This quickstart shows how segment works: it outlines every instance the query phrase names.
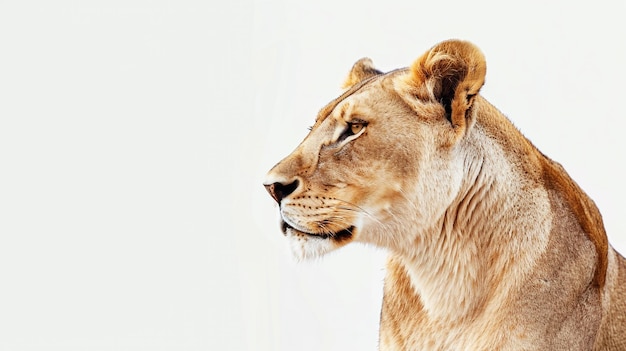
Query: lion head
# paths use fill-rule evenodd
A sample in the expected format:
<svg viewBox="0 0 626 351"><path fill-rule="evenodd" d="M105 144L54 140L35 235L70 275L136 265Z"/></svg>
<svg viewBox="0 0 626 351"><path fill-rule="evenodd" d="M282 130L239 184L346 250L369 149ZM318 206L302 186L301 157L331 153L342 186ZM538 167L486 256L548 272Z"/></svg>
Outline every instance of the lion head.
<svg viewBox="0 0 626 351"><path fill-rule="evenodd" d="M434 223L458 194L463 178L463 149L457 147L474 123L473 105L484 82L486 70L484 57L477 47L467 42L452 40L438 44L419 58L408 68L383 73L373 67L372 61L366 58L355 63L345 83L346 91L320 111L310 132L295 150L270 170L264 184L270 194L279 205L282 231L290 242L295 255L302 258L316 257L353 241L368 243L387 248L400 248Z"/></svg>

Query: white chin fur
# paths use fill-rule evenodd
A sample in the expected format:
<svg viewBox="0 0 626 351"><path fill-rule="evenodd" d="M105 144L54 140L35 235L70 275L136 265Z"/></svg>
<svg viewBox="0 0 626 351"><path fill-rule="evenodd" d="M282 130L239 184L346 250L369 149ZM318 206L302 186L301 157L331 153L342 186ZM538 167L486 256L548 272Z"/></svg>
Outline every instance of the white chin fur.
<svg viewBox="0 0 626 351"><path fill-rule="evenodd" d="M296 258L300 260L305 260L320 257L329 252L337 248L337 244L331 239L312 236L300 233L291 228L287 228L286 235L291 251Z"/></svg>

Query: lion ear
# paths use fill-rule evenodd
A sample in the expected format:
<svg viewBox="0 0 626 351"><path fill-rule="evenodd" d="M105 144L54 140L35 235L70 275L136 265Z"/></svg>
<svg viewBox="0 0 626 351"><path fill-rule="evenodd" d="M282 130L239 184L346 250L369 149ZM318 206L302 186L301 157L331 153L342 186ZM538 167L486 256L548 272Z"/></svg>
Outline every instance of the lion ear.
<svg viewBox="0 0 626 351"><path fill-rule="evenodd" d="M383 73L375 68L371 59L367 58L362 58L355 63L352 68L342 86L342 88L347 89L357 84L364 80Z"/></svg>
<svg viewBox="0 0 626 351"><path fill-rule="evenodd" d="M449 40L436 45L415 61L411 67L410 83L420 94L422 99L433 99L441 103L445 107L446 115L458 135L462 135L468 127L468 121L471 117L470 111L475 97L484 83L486 72L486 62L483 54L476 46L469 42L457 40Z"/></svg>

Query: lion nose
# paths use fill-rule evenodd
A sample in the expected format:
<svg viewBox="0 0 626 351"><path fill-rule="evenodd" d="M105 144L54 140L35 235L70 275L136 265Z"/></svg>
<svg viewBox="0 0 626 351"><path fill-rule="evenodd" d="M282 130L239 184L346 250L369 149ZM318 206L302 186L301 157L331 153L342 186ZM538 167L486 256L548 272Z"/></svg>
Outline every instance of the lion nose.
<svg viewBox="0 0 626 351"><path fill-rule="evenodd" d="M299 184L298 179L288 184L284 184L280 182L276 182L271 184L263 184L268 192L275 201L280 204L281 200L285 197L294 192L297 188Z"/></svg>

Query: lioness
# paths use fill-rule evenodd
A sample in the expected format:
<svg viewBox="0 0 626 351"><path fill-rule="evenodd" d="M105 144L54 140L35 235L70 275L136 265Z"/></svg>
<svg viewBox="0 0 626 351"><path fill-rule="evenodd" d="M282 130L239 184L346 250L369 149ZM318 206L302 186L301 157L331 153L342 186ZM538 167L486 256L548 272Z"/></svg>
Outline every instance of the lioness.
<svg viewBox="0 0 626 351"><path fill-rule="evenodd" d="M306 258L319 256L355 240L387 248L390 253L384 287L379 342L380 350L626 350L626 260L609 245L599 210L559 164L548 158L527 140L504 115L478 94L485 80L486 66L483 54L471 43L451 39L434 46L407 68L383 73L374 68L370 59L360 59L353 67L344 86L348 89L320 111L310 132L295 151L270 170L264 185L280 207L282 230L297 257Z"/></svg>

